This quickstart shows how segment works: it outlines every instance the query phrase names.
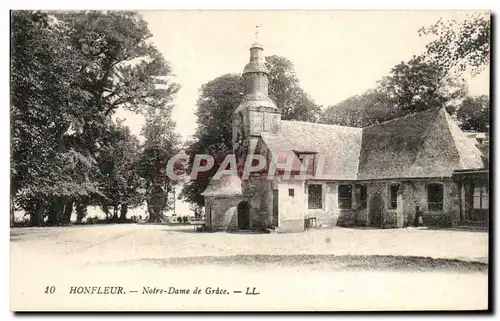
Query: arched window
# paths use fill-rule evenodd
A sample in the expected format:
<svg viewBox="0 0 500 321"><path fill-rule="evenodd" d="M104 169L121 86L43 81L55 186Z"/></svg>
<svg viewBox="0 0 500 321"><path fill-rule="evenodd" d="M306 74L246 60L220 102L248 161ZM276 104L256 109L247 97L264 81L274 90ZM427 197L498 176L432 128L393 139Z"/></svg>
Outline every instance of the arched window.
<svg viewBox="0 0 500 321"><path fill-rule="evenodd" d="M443 201L444 197L443 186L444 185L436 183L432 183L427 185L427 190L428 210L430 211L439 212L443 211Z"/></svg>

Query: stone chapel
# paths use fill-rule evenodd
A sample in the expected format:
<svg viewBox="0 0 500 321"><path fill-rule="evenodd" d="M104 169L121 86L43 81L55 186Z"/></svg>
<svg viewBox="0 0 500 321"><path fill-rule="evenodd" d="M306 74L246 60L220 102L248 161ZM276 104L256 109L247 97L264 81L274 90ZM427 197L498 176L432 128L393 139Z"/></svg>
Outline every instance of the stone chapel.
<svg viewBox="0 0 500 321"><path fill-rule="evenodd" d="M292 177L277 175L271 180L266 173L267 168L247 179L226 175L217 180L212 180L202 194L205 198L205 228L215 230L275 230L281 232L300 232L309 227L364 226L379 228L403 227L414 225L417 211L422 214L424 225L452 226L475 220L483 222L488 220L489 182L482 155L475 143L464 134L444 108L438 108L412 114L363 128L281 120L280 110L268 96L269 72L264 64L263 45L255 42L250 48L250 60L244 68L245 94L232 117L233 150L239 168L243 167L248 155L260 154L270 161L285 162L292 159ZM307 158L306 175L298 175Z"/></svg>

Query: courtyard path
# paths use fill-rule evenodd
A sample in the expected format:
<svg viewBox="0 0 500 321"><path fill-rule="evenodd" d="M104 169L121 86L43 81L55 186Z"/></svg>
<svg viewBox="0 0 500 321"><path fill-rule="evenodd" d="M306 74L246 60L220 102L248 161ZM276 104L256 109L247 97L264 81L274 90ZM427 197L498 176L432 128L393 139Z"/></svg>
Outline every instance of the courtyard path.
<svg viewBox="0 0 500 321"><path fill-rule="evenodd" d="M481 232L406 229L378 230L345 229L315 230L293 234L257 234L195 233L192 228L143 225L111 225L79 227L11 229L11 308L15 310L43 310L47 311L76 310L144 311L187 310L343 310L400 310L485 309L488 305L488 279L486 263L488 259L488 234ZM122 286L127 295L85 295L69 294L71 286ZM143 293L145 287L149 289L202 289L202 295L152 295ZM216 289L227 290L227 295L209 295L205 292ZM49 295L44 293L47 286L54 286L56 293ZM255 288L259 295L251 296L245 295L246 290Z"/></svg>
<svg viewBox="0 0 500 321"><path fill-rule="evenodd" d="M12 229L11 244L13 258L25 259L46 257L50 260L65 261L80 264L153 258L159 259L177 257L248 255L323 255L374 255L419 256L434 258L457 259L465 261L488 262L488 233L484 232L410 229L356 229L340 228L320 230L310 230L302 233L284 234L259 234L203 233L195 232L192 227L178 227L151 225L104 225L96 226L52 228Z"/></svg>

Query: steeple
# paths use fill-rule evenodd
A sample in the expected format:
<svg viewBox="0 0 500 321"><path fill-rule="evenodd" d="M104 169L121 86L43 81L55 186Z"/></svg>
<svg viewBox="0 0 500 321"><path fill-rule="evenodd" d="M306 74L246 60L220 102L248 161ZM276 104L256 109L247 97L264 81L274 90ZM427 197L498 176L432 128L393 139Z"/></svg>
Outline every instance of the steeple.
<svg viewBox="0 0 500 321"><path fill-rule="evenodd" d="M232 117L233 135L233 148L234 152L237 156L239 166L244 164L247 154L253 154L262 132L273 133L278 133L280 128L281 113L273 101L268 97L269 75L269 71L266 66L263 51L263 47L258 41L258 28L256 33L256 42L251 45L250 50L250 58L243 70L243 75L245 86L245 92L241 102L234 112Z"/></svg>
<svg viewBox="0 0 500 321"><path fill-rule="evenodd" d="M276 109L277 108L273 101L268 97L269 71L265 64L265 58L263 53L264 49L260 43L256 42L250 46L250 58L243 71L243 75L245 83L245 95L241 103L236 110L237 113L250 106L261 107L266 107ZM255 34L258 41L258 28Z"/></svg>

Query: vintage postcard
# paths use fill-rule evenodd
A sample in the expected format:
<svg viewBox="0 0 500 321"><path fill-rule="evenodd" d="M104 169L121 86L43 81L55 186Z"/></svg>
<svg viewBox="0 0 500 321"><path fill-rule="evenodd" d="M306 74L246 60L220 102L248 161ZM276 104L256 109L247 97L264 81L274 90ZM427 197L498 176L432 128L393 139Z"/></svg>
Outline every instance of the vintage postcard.
<svg viewBox="0 0 500 321"><path fill-rule="evenodd" d="M489 310L489 251L490 49L491 27L489 11L159 11L37 11L11 10L10 79L11 204L10 221L10 310L17 311L384 311Z"/></svg>

